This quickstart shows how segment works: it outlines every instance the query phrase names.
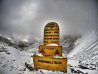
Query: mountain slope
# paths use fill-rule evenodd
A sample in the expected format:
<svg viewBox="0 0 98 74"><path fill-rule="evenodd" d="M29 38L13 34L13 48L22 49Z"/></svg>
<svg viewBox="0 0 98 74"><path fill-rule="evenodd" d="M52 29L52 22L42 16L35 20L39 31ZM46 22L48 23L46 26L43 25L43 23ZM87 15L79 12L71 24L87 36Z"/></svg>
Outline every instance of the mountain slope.
<svg viewBox="0 0 98 74"><path fill-rule="evenodd" d="M2 43L9 46L13 46L13 47L17 48L17 46L13 40L11 38L0 34L0 41L1 45Z"/></svg>
<svg viewBox="0 0 98 74"><path fill-rule="evenodd" d="M72 57L77 59L77 60L89 62L87 63L93 63L98 62L98 58L97 60L98 56L98 41L97 32L95 31L91 31L93 32L90 32L84 35L79 39L76 41L75 45L76 45L73 50L69 53L68 57Z"/></svg>

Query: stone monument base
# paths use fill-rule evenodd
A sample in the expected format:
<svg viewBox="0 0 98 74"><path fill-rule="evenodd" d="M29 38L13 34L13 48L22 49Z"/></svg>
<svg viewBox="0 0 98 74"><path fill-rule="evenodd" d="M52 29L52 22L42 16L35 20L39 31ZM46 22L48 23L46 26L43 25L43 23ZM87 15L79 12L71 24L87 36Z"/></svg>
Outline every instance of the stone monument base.
<svg viewBox="0 0 98 74"><path fill-rule="evenodd" d="M39 56L35 55L33 56L34 68L37 69L41 69L48 70L57 71L61 71L67 73L67 58L63 58L62 56L62 58L56 57L57 58L53 57L45 56Z"/></svg>

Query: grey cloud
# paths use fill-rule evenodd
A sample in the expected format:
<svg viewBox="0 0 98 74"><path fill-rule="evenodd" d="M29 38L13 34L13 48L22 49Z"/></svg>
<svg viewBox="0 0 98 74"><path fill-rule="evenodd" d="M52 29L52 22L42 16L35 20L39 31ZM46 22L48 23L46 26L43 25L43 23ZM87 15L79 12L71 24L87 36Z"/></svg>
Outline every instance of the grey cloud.
<svg viewBox="0 0 98 74"><path fill-rule="evenodd" d="M28 38L33 39L42 37L43 33L43 28L46 22L51 21L57 20L55 21L60 22L60 24L62 36L65 35L82 34L86 32L96 28L97 26L98 28L97 21L97 7L96 0L3 0L2 5L2 15L3 33L8 34L15 36L18 36L18 39L24 38Z"/></svg>

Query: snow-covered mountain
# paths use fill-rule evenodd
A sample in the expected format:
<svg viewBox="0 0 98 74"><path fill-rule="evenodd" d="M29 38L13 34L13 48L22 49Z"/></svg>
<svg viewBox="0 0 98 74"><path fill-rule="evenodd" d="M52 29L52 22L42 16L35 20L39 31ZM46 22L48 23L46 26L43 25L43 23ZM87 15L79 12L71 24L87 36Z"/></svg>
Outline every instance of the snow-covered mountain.
<svg viewBox="0 0 98 74"><path fill-rule="evenodd" d="M0 44L3 44L14 47L22 51L27 50L32 46L34 47L35 45L36 47L35 42L39 42L38 41L34 41L28 42L20 40L21 41L16 40L18 41L12 39L12 38L9 37L4 35L0 34Z"/></svg>
<svg viewBox="0 0 98 74"><path fill-rule="evenodd" d="M40 41L36 41L32 43L32 46L31 44L28 48L24 49L27 50L29 52L38 52L39 45L43 44L41 39Z"/></svg>
<svg viewBox="0 0 98 74"><path fill-rule="evenodd" d="M24 51L25 49L25 52L28 48L29 47L31 46L33 42L33 40L31 44L31 42L28 42L22 41L21 40L14 43L18 46L19 50Z"/></svg>
<svg viewBox="0 0 98 74"><path fill-rule="evenodd" d="M41 40L39 41L34 42L30 47L26 48L26 50L24 51L20 51L19 48L15 48L12 44L12 47L9 42L12 42L9 40L5 40L8 38L6 38L2 36L1 35L0 48L0 74L64 74L64 73L57 71L52 72L54 71L40 70L36 70L38 71L34 70L30 71L25 65L25 63L27 63L33 67L34 69L33 64L34 66L33 61L33 60L31 56L35 54L38 50L39 45L43 43L42 42ZM88 63L88 64L91 63L96 64L94 63L98 62L98 38L96 30L85 34L81 37L76 40L77 39L66 38L61 41L61 45L63 46L63 51L65 54L63 55L66 55L66 51L69 51L67 50L66 50L70 45L72 49L69 50L71 50L69 54L68 55L69 58L68 59L68 64L71 64L78 65L78 62L81 61ZM77 70L80 71L84 72L82 74L86 73L91 74L98 74L98 71L96 70L88 70L90 69L84 70L74 66L71 66L75 68L74 69L76 72ZM71 68L68 67L68 73L69 74L75 74L71 72ZM71 60L70 58L74 59L75 60ZM68 74L66 72L65 74ZM4 40L6 41L1 41Z"/></svg>
<svg viewBox="0 0 98 74"><path fill-rule="evenodd" d="M73 48L74 47L74 43L77 39L78 38L81 36L75 36L77 37L73 36L64 36L60 43L60 44L62 47L62 51L67 55Z"/></svg>
<svg viewBox="0 0 98 74"><path fill-rule="evenodd" d="M30 56L34 54L35 53L29 53L25 51L20 51L19 48L18 48L16 43L9 37L2 35L0 35L0 74L26 74L30 71L27 69L26 70L25 63L26 61L27 63L32 65L33 61L32 57Z"/></svg>
<svg viewBox="0 0 98 74"><path fill-rule="evenodd" d="M10 38L10 37L0 34L0 40L5 39L9 40L10 42L15 43L13 40L13 39Z"/></svg>
<svg viewBox="0 0 98 74"><path fill-rule="evenodd" d="M0 74L32 74L32 72L30 73L28 69L25 67L25 62L27 62L27 63L32 65L33 61L32 57L30 56L34 54L33 53L29 53L24 51L21 51L11 46L7 46L4 44L0 44Z"/></svg>
<svg viewBox="0 0 98 74"><path fill-rule="evenodd" d="M77 60L81 61L85 61L87 63L94 63L98 62L98 39L97 32L95 31L93 31L85 34L74 43L75 45L74 49L69 53L68 57L72 57L76 59Z"/></svg>
<svg viewBox="0 0 98 74"><path fill-rule="evenodd" d="M55 71L53 72L54 71L40 70L36 70L34 69L33 58L31 56L35 54L37 52L30 53L32 52L25 51L21 51L11 46L6 45L2 43L1 45L0 43L0 74L47 74L45 73L52 74L62 74L62 72ZM38 49L34 48L33 47L33 51L36 51ZM30 71L30 69L28 69L28 66L30 68L30 65L32 67Z"/></svg>
<svg viewBox="0 0 98 74"><path fill-rule="evenodd" d="M4 44L9 46L13 46L13 47L17 48L17 46L14 41L14 40L7 36L0 34L0 44Z"/></svg>

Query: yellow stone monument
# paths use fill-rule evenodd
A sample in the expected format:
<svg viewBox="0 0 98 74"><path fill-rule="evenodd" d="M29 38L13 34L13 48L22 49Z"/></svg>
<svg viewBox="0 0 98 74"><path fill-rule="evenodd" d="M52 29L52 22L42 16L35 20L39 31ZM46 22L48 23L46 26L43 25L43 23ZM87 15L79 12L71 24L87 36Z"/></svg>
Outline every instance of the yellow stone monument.
<svg viewBox="0 0 98 74"><path fill-rule="evenodd" d="M40 45L39 48L39 53L41 53L45 56L56 56L54 55L62 56L62 46L59 45L60 38L59 37L59 28L58 24L54 22L51 22L47 24L44 29L44 45Z"/></svg>
<svg viewBox="0 0 98 74"><path fill-rule="evenodd" d="M61 58L54 58L54 56L58 56L62 57L62 50L62 46L59 45L60 37L59 32L59 28L58 24L54 22L51 22L47 24L44 29L44 38L43 45L40 45L39 48L39 53L43 55L44 56L39 56L35 55L33 56L34 68L39 69L43 69L56 71L60 71L67 72L67 58L63 58L65 57Z"/></svg>
<svg viewBox="0 0 98 74"><path fill-rule="evenodd" d="M58 44L59 46L59 28L58 24L54 22L51 22L47 24L44 29L44 45L53 44Z"/></svg>

